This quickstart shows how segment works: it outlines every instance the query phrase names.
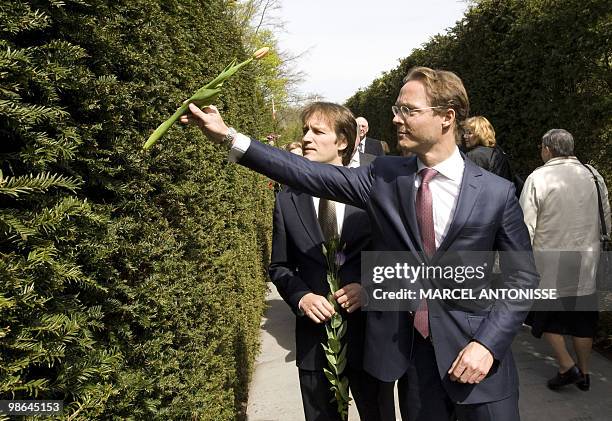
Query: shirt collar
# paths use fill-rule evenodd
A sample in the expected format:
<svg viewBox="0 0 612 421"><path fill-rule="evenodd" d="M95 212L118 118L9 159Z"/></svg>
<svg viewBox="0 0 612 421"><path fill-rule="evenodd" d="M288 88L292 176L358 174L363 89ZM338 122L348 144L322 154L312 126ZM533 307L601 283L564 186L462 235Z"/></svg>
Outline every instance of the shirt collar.
<svg viewBox="0 0 612 421"><path fill-rule="evenodd" d="M574 156L564 156L560 157L554 157L548 160L544 165L554 165L561 164L569 162L578 162L578 159Z"/></svg>
<svg viewBox="0 0 612 421"><path fill-rule="evenodd" d="M365 143L367 136L366 136L362 139L361 139L359 144L358 147L359 152L364 153Z"/></svg>
<svg viewBox="0 0 612 421"><path fill-rule="evenodd" d="M434 169L440 174L452 180L456 181L461 179L465 165L465 163L457 147L455 147L454 152L445 160L432 167ZM417 168L419 172L424 168L427 168L425 164L417 157Z"/></svg>

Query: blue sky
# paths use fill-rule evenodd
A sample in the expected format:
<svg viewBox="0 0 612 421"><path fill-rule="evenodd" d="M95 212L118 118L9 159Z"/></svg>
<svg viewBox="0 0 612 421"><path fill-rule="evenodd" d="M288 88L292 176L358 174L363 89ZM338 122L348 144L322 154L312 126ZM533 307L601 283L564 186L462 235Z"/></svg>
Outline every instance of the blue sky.
<svg viewBox="0 0 612 421"><path fill-rule="evenodd" d="M468 6L468 2L464 0L372 0L368 1L328 0L283 0L280 16L286 23L286 32L276 33L281 48L295 53L310 50L295 66L308 74L300 87L302 93L318 93L321 99L342 103L360 88L365 87L383 72L396 67L399 59L408 56L413 49L419 47L433 36L452 26L462 17Z"/></svg>

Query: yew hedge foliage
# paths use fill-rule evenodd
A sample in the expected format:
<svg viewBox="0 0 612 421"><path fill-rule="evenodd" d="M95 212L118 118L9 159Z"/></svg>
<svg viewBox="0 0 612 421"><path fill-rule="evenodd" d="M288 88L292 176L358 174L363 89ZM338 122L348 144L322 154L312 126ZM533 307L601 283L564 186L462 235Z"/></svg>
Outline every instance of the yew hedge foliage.
<svg viewBox="0 0 612 421"><path fill-rule="evenodd" d="M230 1L119 0L107 1L56 0L0 1L0 6L0 338L0 399L63 399L69 419L233 419L240 412L257 343L264 294L269 222L267 217L273 198L265 179L226 162L226 153L204 141L196 129L174 127L150 153L140 151L145 139L188 95L219 72L232 58L245 59L251 52L242 51L238 29L229 14ZM219 103L229 122L252 134L265 135L272 125L251 71L247 68L226 84Z"/></svg>

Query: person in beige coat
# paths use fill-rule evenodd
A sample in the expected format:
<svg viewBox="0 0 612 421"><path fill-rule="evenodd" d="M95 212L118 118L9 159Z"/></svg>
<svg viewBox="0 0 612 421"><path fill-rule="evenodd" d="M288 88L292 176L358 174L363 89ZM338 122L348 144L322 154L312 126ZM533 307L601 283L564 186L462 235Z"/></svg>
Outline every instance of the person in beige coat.
<svg viewBox="0 0 612 421"><path fill-rule="evenodd" d="M600 220L596 187L592 173L574 156L574 143L572 135L564 129L552 129L542 136L541 157L545 164L537 169L527 178L520 199L520 203L524 213L524 219L530 234L537 266L541 276L540 288L555 288L565 311L538 311L532 313L532 333L537 337L543 336L551 344L559 365L559 373L547 382L548 387L554 390L573 383L586 392L591 387L588 369L593 340L598 320L595 277L600 248ZM602 177L594 168L590 167L598 181L602 197L606 224L610 227L610 208L607 189ZM577 365L567 349L563 335L571 335L577 361Z"/></svg>

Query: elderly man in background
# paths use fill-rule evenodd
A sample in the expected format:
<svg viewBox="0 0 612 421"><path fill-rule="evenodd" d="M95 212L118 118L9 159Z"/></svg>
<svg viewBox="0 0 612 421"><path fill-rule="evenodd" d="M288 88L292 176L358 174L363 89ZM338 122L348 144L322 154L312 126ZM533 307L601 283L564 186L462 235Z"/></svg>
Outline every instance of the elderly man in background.
<svg viewBox="0 0 612 421"><path fill-rule="evenodd" d="M359 123L355 119L356 131L356 137L354 149L348 166L350 168L356 168L362 166L369 165L375 158L376 160L376 155L361 152L358 146L361 140L360 135Z"/></svg>
<svg viewBox="0 0 612 421"><path fill-rule="evenodd" d="M377 156L385 155L385 153L381 141L367 136L367 132L369 131L369 126L368 122L365 118L360 116L356 118L358 126L358 141L355 146L360 152Z"/></svg>
<svg viewBox="0 0 612 421"><path fill-rule="evenodd" d="M574 155L574 139L568 131L561 129L553 129L544 134L541 145L541 157L545 164L534 171L527 179L520 198L520 203L524 213L524 219L529 231L536 259L536 264L541 275L540 288L557 288L564 311L538 311L532 313L532 333L537 337L543 336L551 344L559 365L559 372L546 383L550 389L555 390L572 383L584 391L590 390L590 380L588 372L590 354L598 318L595 275L598 262L600 243L600 223L598 195L594 179L597 179L603 204L604 216L609 232L610 220L610 209L607 189L602 177L594 168L582 164ZM571 335L577 361L577 365L567 350L563 335Z"/></svg>

